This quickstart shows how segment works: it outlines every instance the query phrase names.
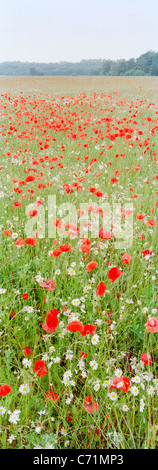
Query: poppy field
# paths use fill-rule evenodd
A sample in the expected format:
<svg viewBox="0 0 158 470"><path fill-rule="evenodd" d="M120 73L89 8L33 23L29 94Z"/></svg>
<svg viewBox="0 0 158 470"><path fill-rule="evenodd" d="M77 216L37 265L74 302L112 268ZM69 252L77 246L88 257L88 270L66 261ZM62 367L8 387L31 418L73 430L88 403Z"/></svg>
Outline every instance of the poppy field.
<svg viewBox="0 0 158 470"><path fill-rule="evenodd" d="M156 449L158 444L158 345L158 274L157 257L158 211L158 79L149 77L127 78L99 77L95 78L63 77L1 78L0 106L0 362L0 446L4 449Z"/></svg>

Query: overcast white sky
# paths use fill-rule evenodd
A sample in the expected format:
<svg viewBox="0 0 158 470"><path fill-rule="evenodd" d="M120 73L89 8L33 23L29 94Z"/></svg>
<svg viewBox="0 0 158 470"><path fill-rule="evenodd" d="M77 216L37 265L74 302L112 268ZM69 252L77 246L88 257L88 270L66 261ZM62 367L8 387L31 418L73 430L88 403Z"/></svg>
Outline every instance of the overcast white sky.
<svg viewBox="0 0 158 470"><path fill-rule="evenodd" d="M36 62L77 61L90 58L95 59L115 59L136 57L149 50L158 51L158 0L1 0L0 11L0 62L17 60L22 61Z"/></svg>

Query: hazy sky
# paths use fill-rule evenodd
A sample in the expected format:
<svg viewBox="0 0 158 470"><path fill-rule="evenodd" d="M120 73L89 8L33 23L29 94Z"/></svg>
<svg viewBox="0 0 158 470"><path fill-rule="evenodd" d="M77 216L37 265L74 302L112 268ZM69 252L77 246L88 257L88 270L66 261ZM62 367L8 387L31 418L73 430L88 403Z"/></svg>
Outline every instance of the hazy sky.
<svg viewBox="0 0 158 470"><path fill-rule="evenodd" d="M0 62L16 60L34 62L77 61L83 59L93 58L94 59L113 59L137 57L148 50L158 51L158 0L1 0L0 9Z"/></svg>

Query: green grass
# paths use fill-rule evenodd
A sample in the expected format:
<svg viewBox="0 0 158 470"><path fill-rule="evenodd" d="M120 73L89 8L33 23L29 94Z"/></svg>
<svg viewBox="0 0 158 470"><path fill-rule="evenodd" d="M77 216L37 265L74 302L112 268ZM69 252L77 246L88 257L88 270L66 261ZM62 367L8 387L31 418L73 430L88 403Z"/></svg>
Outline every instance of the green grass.
<svg viewBox="0 0 158 470"><path fill-rule="evenodd" d="M156 157L158 153L157 135L158 107L157 95L150 91L158 83L154 80L137 78L133 83L130 79L87 81L60 79L51 90L51 79L9 80L4 84L2 79L0 134L0 203L0 290L0 353L1 385L8 384L12 391L0 399L0 428L1 448L53 448L130 449L156 448L158 424L157 414L158 380L157 374L158 364L157 333L146 332L145 325L149 316L158 318L157 291L157 216L158 186L156 178L158 167ZM123 209L128 202L133 206L133 239L121 248L116 248L116 236L102 242L98 237L92 239L90 230L84 234L91 239L90 252L87 256L80 249L82 242L81 236L62 238L62 232L56 232L55 238L49 238L48 227L49 206L47 198L56 194L56 219L62 218L68 224L62 203L73 204L78 215L81 203L101 207L103 203L108 203L113 214L113 204L118 203ZM45 238L36 237L36 246L28 246L24 241L22 248L14 245L18 237L27 238L25 230L29 203L35 204L38 200L42 201L45 214ZM99 341L96 345L91 335L82 336L79 332L70 332L66 330L69 321L78 318L82 323L95 325ZM127 392L113 388L118 400L113 401L109 391L114 378L120 373L131 381ZM47 313L54 308L60 312L58 325L53 334L46 333L41 326L46 322ZM92 415L83 408L85 396L92 396L98 405L98 411ZM33 368L38 359L44 359L48 374L39 378ZM111 266L116 266L124 272L113 284L107 276ZM39 285L37 278L39 274L43 280L55 279L54 290L48 291ZM59 257L51 257L49 253L67 242L71 247L71 251L62 253ZM49 389L61 397L57 403L45 401L45 394ZM71 184L77 180L82 187L79 193L74 186L68 195L63 188L63 184ZM152 358L151 365L142 366L141 354L149 352ZM106 293L102 296L96 295L96 287L102 280L106 285ZM94 186L103 192L103 198L99 198L87 189ZM98 263L97 268L88 273L85 266L92 260ZM64 373L71 370L72 375L68 386L63 383ZM128 265L122 263L122 257L127 251L132 257ZM24 384L29 385L29 392L24 396L18 388ZM18 422L13 423L11 419L14 410L20 410ZM18 185L30 175L35 176L35 180L24 185ZM145 260L141 251L149 249L154 255ZM24 353L24 347L29 347L32 353L27 357ZM151 219L156 223L152 228L144 223ZM79 355L82 351L87 354L82 363ZM12 229L12 236L5 235L2 231ZM80 299L79 306L72 305L73 299ZM140 221L135 217L141 213L146 217ZM113 177L119 179L116 185L110 184ZM94 359L98 367L93 370L91 363ZM14 207L15 200L21 202L21 207ZM145 405L143 411L139 408L142 400ZM38 189L39 183L44 183L44 189ZM13 188L21 188L21 193L15 192ZM137 387L138 393L134 395L133 386ZM70 268L74 270L73 276L68 274ZM26 301L21 297L28 292ZM91 159L98 159L91 165ZM95 213L88 212L89 218ZM58 156L58 161L50 160ZM27 368L24 359L29 361ZM122 227L126 220L122 218ZM94 389L98 383L98 392ZM139 164L140 170L134 169ZM63 167L57 166L61 162Z"/></svg>

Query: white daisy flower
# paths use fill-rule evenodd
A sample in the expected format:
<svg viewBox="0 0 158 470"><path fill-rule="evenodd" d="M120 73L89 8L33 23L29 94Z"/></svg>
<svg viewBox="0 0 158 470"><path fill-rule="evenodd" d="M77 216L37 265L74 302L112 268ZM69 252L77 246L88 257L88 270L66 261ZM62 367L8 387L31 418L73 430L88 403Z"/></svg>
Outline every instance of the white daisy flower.
<svg viewBox="0 0 158 470"><path fill-rule="evenodd" d="M6 408L2 406L0 406L0 415L3 416L5 414L6 410Z"/></svg>
<svg viewBox="0 0 158 470"><path fill-rule="evenodd" d="M137 387L136 386L132 386L130 389L133 396L137 396L139 393L139 391Z"/></svg>
<svg viewBox="0 0 158 470"><path fill-rule="evenodd" d="M20 385L19 390L22 395L25 395L29 393L30 392L30 388L28 384L24 383L25 384Z"/></svg>
<svg viewBox="0 0 158 470"><path fill-rule="evenodd" d="M115 376L117 377L121 377L122 375L122 369L116 369L115 372Z"/></svg>
<svg viewBox="0 0 158 470"><path fill-rule="evenodd" d="M112 391L113 392L108 393L108 397L109 395L110 400L115 401L117 400L117 396L116 392Z"/></svg>
<svg viewBox="0 0 158 470"><path fill-rule="evenodd" d="M89 364L92 369L92 370L96 370L98 367L98 363L94 360L92 360L92 362L91 360Z"/></svg>
<svg viewBox="0 0 158 470"><path fill-rule="evenodd" d="M144 401L142 398L140 401L140 412L143 412L145 405Z"/></svg>
<svg viewBox="0 0 158 470"><path fill-rule="evenodd" d="M96 391L97 392L100 388L100 383L96 383L94 386L94 391Z"/></svg>
<svg viewBox="0 0 158 470"><path fill-rule="evenodd" d="M130 409L129 408L125 403L122 407L122 409L125 413L126 412Z"/></svg>
<svg viewBox="0 0 158 470"><path fill-rule="evenodd" d="M99 337L96 333L94 336L93 334L91 341L93 345L95 345L99 343Z"/></svg>

